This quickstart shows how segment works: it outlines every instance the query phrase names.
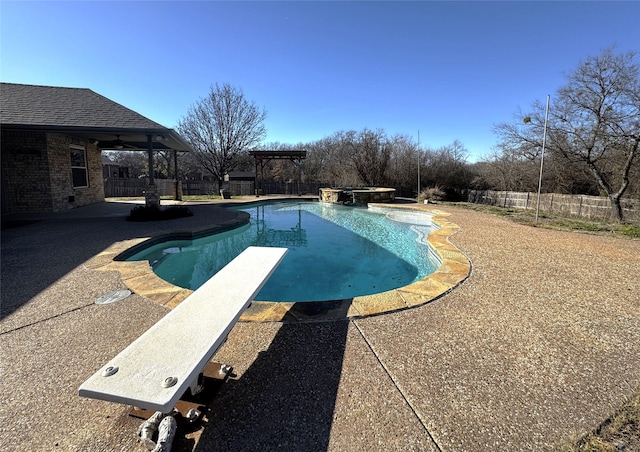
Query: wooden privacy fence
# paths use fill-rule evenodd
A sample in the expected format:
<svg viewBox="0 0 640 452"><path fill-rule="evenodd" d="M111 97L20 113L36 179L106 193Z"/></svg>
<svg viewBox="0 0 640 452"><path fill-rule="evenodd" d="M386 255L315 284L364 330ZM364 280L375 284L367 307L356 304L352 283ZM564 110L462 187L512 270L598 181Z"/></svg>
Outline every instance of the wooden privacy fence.
<svg viewBox="0 0 640 452"><path fill-rule="evenodd" d="M105 197L143 197L148 183L147 179L126 179L110 178L104 180L104 185ZM219 196L220 194L217 182L197 181L182 181L182 191L183 195L202 195ZM157 186L160 196L174 196L176 180L171 179L155 179L155 185Z"/></svg>
<svg viewBox="0 0 640 452"><path fill-rule="evenodd" d="M314 183L280 182L272 181L264 181L262 185L262 194L285 194L289 195L308 194L317 194L320 187L326 186L326 184ZM193 195L219 195L219 188L217 182L192 181L182 181L182 192L184 196ZM223 187L228 188L231 192L231 196L251 196L256 194L254 181L231 181L224 183Z"/></svg>
<svg viewBox="0 0 640 452"><path fill-rule="evenodd" d="M297 181L289 182L267 181L262 182L262 190L263 194L281 194L292 195L307 194L318 195L319 191L319 188L328 186L324 184L313 182L298 183Z"/></svg>
<svg viewBox="0 0 640 452"><path fill-rule="evenodd" d="M597 220L611 220L611 201L606 197L549 193L540 194L540 211ZM501 207L509 207L532 210L536 210L537 193L531 192L489 191L472 190L468 192L467 201L473 203L493 205ZM627 198L621 200L624 220L640 224L640 200Z"/></svg>
<svg viewBox="0 0 640 452"><path fill-rule="evenodd" d="M105 197L142 197L147 186L147 179L131 179L109 178L104 180ZM328 184L313 182L306 183L265 181L262 185L262 194L286 194L290 195L307 194L318 194L319 188L328 186ZM220 196L220 189L218 182L200 181L181 181L183 196ZM254 181L231 181L222 186L231 190L231 196L250 196L256 194ZM175 192L175 180L169 179L154 179L160 196L173 196Z"/></svg>
<svg viewBox="0 0 640 452"><path fill-rule="evenodd" d="M220 195L218 183L216 182L200 181L182 181L182 192L183 196L200 196L205 195L214 196L218 196Z"/></svg>
<svg viewBox="0 0 640 452"><path fill-rule="evenodd" d="M147 179L131 179L109 178L104 180L104 185L105 197L143 197L148 183ZM173 196L175 193L175 180L161 179L155 179L155 183L157 187L160 196Z"/></svg>

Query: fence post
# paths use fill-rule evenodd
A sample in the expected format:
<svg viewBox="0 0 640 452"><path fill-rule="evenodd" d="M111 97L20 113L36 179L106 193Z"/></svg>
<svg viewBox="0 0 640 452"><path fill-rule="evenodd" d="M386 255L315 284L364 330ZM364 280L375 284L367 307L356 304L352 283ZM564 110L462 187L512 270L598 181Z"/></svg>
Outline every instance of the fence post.
<svg viewBox="0 0 640 452"><path fill-rule="evenodd" d="M577 216L580 217L581 217L581 209L583 200L583 196L581 195L580 194L580 199L578 212Z"/></svg>

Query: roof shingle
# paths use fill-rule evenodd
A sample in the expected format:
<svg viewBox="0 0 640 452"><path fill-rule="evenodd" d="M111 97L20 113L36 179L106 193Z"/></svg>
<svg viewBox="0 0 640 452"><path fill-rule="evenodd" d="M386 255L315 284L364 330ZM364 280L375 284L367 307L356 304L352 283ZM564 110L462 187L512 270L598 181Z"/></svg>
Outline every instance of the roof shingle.
<svg viewBox="0 0 640 452"><path fill-rule="evenodd" d="M122 128L131 129L165 129L165 127L89 89L44 86L7 83L0 83L0 123L7 125L69 127Z"/></svg>

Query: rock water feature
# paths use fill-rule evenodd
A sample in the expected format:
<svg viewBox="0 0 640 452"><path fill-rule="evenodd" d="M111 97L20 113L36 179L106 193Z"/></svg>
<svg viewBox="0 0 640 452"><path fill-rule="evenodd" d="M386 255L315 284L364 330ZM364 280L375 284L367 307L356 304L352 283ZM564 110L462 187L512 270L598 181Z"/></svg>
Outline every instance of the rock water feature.
<svg viewBox="0 0 640 452"><path fill-rule="evenodd" d="M366 205L369 203L381 203L394 202L395 198L395 189L391 188L371 187L363 187L359 188L319 188L319 197L321 202L334 204L355 205Z"/></svg>

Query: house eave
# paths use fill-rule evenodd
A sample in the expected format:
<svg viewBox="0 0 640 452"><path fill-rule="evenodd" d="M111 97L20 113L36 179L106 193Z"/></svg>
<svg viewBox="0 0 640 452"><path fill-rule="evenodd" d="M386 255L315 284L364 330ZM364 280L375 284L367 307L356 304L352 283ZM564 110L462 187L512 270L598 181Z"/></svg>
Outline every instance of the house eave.
<svg viewBox="0 0 640 452"><path fill-rule="evenodd" d="M21 124L1 123L0 127L4 130L11 130L34 131L53 133L64 133L80 137L96 142L98 147L104 150L148 150L148 137L152 136L153 150L173 150L185 152L189 152L193 149L185 142L179 134L172 129L164 128L134 128L79 126L66 126L35 124ZM123 143L123 148L118 148L113 145L117 139Z"/></svg>

